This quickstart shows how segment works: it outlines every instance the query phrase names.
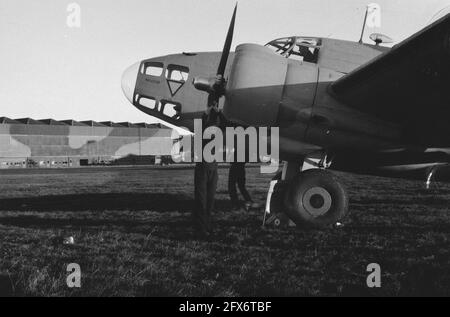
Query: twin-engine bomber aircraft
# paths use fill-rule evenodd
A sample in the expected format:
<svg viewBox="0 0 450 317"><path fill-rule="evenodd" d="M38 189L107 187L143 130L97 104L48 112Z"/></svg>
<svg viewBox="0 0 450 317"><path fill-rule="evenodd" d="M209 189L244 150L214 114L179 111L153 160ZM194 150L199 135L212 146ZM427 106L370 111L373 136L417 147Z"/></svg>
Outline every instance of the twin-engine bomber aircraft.
<svg viewBox="0 0 450 317"><path fill-rule="evenodd" d="M219 52L187 53L153 58L139 62L125 71L122 80L122 88L129 101L141 111L177 126L193 129L193 119L200 118L205 109L208 96L219 98L225 116L234 124L246 127L278 127L280 135L280 158L286 162L282 175L282 182L286 184L282 200L284 212L297 224L326 225L336 223L348 213L348 196L340 181L325 169L372 175L396 177L446 180L444 175L450 164L450 13L391 49L380 45L386 42L387 37L377 34L372 35L375 45L318 37L293 36L272 41L266 45L246 44L239 45L234 53L230 52L236 15L235 9L223 50ZM303 171L304 162L318 162L315 169Z"/></svg>

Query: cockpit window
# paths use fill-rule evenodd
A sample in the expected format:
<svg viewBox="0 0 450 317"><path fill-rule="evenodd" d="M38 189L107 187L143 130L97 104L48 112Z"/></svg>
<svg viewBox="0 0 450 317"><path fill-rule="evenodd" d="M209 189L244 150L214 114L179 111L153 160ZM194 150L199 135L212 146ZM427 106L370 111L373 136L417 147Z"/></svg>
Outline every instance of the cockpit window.
<svg viewBox="0 0 450 317"><path fill-rule="evenodd" d="M293 59L310 63L317 63L318 61L321 44L321 40L316 38L292 37L288 38L284 38L272 41L265 46L269 48L276 53L287 58Z"/></svg>
<svg viewBox="0 0 450 317"><path fill-rule="evenodd" d="M267 44L268 45L265 46L270 48L275 52L281 55L285 54L290 50L294 43L295 38L285 38L281 39L275 40Z"/></svg>
<svg viewBox="0 0 450 317"><path fill-rule="evenodd" d="M176 65L170 64L172 65L168 65L166 72L166 78L169 80L179 82L183 82L183 83L187 81L189 74L189 68L184 66Z"/></svg>
<svg viewBox="0 0 450 317"><path fill-rule="evenodd" d="M146 62L142 64L141 73L145 74L146 75L157 77L161 76L163 72L164 65L163 63L155 62Z"/></svg>

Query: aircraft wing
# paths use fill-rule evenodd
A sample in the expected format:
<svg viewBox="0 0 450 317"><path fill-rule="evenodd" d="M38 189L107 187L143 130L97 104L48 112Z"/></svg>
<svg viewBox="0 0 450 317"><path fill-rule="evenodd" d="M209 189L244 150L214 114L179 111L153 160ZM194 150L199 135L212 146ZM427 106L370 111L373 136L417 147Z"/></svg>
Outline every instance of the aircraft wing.
<svg viewBox="0 0 450 317"><path fill-rule="evenodd" d="M450 146L450 13L439 20L404 41L385 53L333 83L331 92L342 102L363 112L371 114L388 121L399 124L405 128L405 137L417 144L432 146Z"/></svg>

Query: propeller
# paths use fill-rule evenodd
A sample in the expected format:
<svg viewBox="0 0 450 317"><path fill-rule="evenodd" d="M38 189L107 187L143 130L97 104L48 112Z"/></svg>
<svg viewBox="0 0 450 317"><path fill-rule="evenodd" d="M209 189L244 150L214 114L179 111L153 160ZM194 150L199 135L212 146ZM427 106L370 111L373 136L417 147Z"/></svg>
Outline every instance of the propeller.
<svg viewBox="0 0 450 317"><path fill-rule="evenodd" d="M208 99L208 106L214 103L218 103L220 98L225 95L226 81L224 78L224 75L230 52L233 39L234 31L237 9L237 4L236 4L230 24L226 38L221 57L217 72L214 77L194 77L193 84L196 89L207 92L209 94Z"/></svg>

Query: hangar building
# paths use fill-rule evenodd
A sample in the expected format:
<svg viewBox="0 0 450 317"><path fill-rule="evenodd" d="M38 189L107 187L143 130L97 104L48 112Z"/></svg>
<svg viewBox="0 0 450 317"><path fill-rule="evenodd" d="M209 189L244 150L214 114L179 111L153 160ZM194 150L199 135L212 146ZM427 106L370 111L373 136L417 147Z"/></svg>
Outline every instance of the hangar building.
<svg viewBox="0 0 450 317"><path fill-rule="evenodd" d="M135 124L126 122L120 123L87 121L79 122L72 120L58 121L50 119L44 120L35 120L28 118L14 120L4 117L0 117L0 168L53 167L74 167L86 165L119 164L143 164L152 163L164 156L170 156L173 142L171 136L173 130L157 125L150 125L145 123Z"/></svg>

